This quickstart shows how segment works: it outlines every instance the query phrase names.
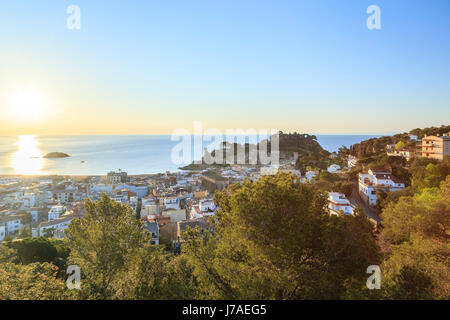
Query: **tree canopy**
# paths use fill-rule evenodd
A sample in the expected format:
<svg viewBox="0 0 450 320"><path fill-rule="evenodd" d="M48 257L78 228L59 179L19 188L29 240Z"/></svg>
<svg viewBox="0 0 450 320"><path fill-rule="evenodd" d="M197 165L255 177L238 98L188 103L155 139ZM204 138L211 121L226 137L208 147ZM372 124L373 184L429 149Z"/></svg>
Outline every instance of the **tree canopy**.
<svg viewBox="0 0 450 320"><path fill-rule="evenodd" d="M411 196L402 197L396 202L391 202L385 209L382 214L385 227L383 231L384 239L389 243L389 252L382 268L387 272L386 276L388 285L387 296L393 298L427 299L431 298L446 299L450 298L450 266L448 258L450 254L450 175L446 180L441 182L440 187L425 188Z"/></svg>
<svg viewBox="0 0 450 320"><path fill-rule="evenodd" d="M371 224L363 214L353 217L338 217L329 215L326 208L326 195L309 185L299 183L294 175L282 173L264 177L255 182L248 181L234 185L224 192L216 193L215 200L220 209L213 222L214 234L208 232L201 234L199 230L188 230L187 241L183 246L183 253L194 268L195 274L199 279L201 296L216 299L335 299L344 295L346 290L345 284L358 279L362 284L367 266L379 260L378 248L371 232Z"/></svg>

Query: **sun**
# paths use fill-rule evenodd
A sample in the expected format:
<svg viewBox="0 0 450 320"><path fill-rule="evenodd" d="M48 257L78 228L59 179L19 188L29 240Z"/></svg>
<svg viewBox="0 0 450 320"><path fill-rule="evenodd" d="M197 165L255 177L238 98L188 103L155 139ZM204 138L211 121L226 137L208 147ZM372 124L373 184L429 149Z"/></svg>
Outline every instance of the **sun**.
<svg viewBox="0 0 450 320"><path fill-rule="evenodd" d="M5 98L5 110L7 114L12 120L19 121L33 121L40 120L44 116L47 111L49 107L49 103L47 97L40 91L34 88L22 88L16 90Z"/></svg>

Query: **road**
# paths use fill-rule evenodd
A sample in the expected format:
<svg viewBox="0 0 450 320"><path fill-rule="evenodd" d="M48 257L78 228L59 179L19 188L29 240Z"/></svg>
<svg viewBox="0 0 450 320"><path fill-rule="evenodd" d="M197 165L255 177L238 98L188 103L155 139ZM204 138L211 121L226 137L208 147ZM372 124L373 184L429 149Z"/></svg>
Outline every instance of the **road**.
<svg viewBox="0 0 450 320"><path fill-rule="evenodd" d="M358 187L356 186L353 190L351 195L349 198L349 200L353 205L362 207L364 211L368 217L374 219L378 224L381 220L379 217L377 209L369 206L360 196L358 191Z"/></svg>

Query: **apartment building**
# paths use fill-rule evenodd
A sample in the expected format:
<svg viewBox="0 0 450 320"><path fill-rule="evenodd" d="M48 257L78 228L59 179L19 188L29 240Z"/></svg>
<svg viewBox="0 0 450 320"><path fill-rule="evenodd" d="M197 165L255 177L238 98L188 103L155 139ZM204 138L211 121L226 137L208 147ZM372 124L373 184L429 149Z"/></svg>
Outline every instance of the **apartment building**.
<svg viewBox="0 0 450 320"><path fill-rule="evenodd" d="M6 216L0 217L0 224L3 228L2 229L6 236L8 234L13 234L19 231L23 227L22 220L23 216L17 215L10 215Z"/></svg>
<svg viewBox="0 0 450 320"><path fill-rule="evenodd" d="M439 137L437 136L427 136L422 139L422 144L421 153L422 157L433 159L442 160L446 156L450 156L450 132Z"/></svg>
<svg viewBox="0 0 450 320"><path fill-rule="evenodd" d="M112 171L107 173L107 181L112 184L121 183L125 183L127 180L127 172L124 172L119 169L119 171L117 172Z"/></svg>
<svg viewBox="0 0 450 320"><path fill-rule="evenodd" d="M36 194L32 193L24 193L21 200L22 200L23 207L27 208L31 208L36 206L37 201L36 196Z"/></svg>
<svg viewBox="0 0 450 320"><path fill-rule="evenodd" d="M52 192L53 196L53 199L62 203L73 202L74 200L74 194L76 190L77 189L71 188L70 189L62 190L55 190Z"/></svg>
<svg viewBox="0 0 450 320"><path fill-rule="evenodd" d="M396 180L392 173L387 171L375 171L370 169L367 173L359 173L358 186L361 197L371 206L375 206L377 203L377 190L382 190L386 192L391 192L401 190L405 188L405 184Z"/></svg>

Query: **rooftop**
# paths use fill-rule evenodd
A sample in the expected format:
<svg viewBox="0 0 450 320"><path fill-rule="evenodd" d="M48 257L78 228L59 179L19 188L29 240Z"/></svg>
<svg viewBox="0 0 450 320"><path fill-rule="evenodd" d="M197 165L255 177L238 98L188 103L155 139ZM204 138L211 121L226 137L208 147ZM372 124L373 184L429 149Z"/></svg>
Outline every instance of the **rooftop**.
<svg viewBox="0 0 450 320"><path fill-rule="evenodd" d="M350 203L349 201L344 194L336 192L329 192L329 201L336 202L334 203L341 204L346 204L350 205Z"/></svg>

